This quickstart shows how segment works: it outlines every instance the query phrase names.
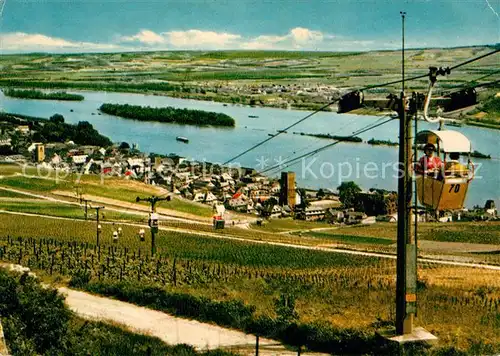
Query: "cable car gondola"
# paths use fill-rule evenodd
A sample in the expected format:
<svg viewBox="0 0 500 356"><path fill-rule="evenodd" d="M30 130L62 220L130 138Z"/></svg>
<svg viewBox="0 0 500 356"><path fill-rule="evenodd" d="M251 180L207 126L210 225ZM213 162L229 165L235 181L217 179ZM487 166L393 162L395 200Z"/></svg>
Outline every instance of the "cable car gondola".
<svg viewBox="0 0 500 356"><path fill-rule="evenodd" d="M415 145L424 144L426 145L431 144L436 148L436 155L438 156L443 153L442 165L432 172L426 171L424 166L419 169L415 169L415 173L417 186L417 197L422 205L435 211L452 210L462 209L464 204L470 182L473 178L474 172L474 166L470 159L470 154L472 151L471 143L466 136L459 132L451 130L424 130L416 134L415 141ZM425 100L423 114L423 119L428 122L433 123L440 123L440 127L445 120L441 117L431 118L428 115L428 111L433 88L438 74L449 74L449 69L444 70L431 67L429 75L430 79L430 86ZM467 154L468 158L467 167L460 165L466 169L458 171L449 169L449 165L447 161L450 155ZM456 160L454 164L460 164Z"/></svg>
<svg viewBox="0 0 500 356"><path fill-rule="evenodd" d="M442 162L443 166L438 170L430 172L426 172L416 169L417 197L421 204L436 211L462 209L464 204L469 184L473 177L474 166L470 160L471 144L467 137L459 132L450 130L443 131L435 130L426 130L418 133L415 142L417 145L422 144L432 144L437 148L436 155L443 154ZM446 169L449 164L448 159L451 153L464 153L468 154L468 164L466 172Z"/></svg>

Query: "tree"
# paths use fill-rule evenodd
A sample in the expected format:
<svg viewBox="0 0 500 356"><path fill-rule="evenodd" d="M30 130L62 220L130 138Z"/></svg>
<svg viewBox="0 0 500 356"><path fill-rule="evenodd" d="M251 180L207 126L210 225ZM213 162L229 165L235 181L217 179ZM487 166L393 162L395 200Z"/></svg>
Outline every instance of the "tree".
<svg viewBox="0 0 500 356"><path fill-rule="evenodd" d="M340 200L345 208L351 208L355 206L356 200L356 194L362 190L357 184L352 181L347 181L349 182L342 182L342 183L337 189L339 193L339 196Z"/></svg>
<svg viewBox="0 0 500 356"><path fill-rule="evenodd" d="M300 197L301 202L300 203L299 208L304 209L305 209L310 206L310 203L307 197L306 190L303 188L299 188L297 191Z"/></svg>
<svg viewBox="0 0 500 356"><path fill-rule="evenodd" d="M275 205L278 205L278 201L275 197L271 197L267 199L262 203L262 215L265 216L270 216Z"/></svg>
<svg viewBox="0 0 500 356"><path fill-rule="evenodd" d="M282 293L279 298L274 301L275 306L275 310L279 321L285 323L290 323L298 320L298 314L295 309L295 296L292 294Z"/></svg>
<svg viewBox="0 0 500 356"><path fill-rule="evenodd" d="M316 196L317 198L322 199L326 194L323 189L320 188L317 193Z"/></svg>
<svg viewBox="0 0 500 356"><path fill-rule="evenodd" d="M122 142L119 147L120 150L126 150L130 149L130 145L126 142Z"/></svg>
<svg viewBox="0 0 500 356"><path fill-rule="evenodd" d="M270 207L271 211L273 207L278 204L278 200L274 197L270 197L263 202L263 206L266 207Z"/></svg>
<svg viewBox="0 0 500 356"><path fill-rule="evenodd" d="M57 114L57 113L55 114L49 118L49 121L54 122L52 123L59 124L64 123L64 118L61 114Z"/></svg>

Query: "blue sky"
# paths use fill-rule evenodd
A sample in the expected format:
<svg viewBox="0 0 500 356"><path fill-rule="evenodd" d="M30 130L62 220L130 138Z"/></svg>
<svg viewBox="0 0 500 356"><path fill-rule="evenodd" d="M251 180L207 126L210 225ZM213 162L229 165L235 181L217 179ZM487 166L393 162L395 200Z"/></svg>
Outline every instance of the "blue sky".
<svg viewBox="0 0 500 356"><path fill-rule="evenodd" d="M144 50L219 49L314 50L340 51L386 49L400 48L401 21L399 11L407 11L406 32L408 47L442 47L500 43L500 0L424 0L416 1L392 0L170 0L0 0L6 1L0 24L0 50L4 53L37 51L62 52Z"/></svg>

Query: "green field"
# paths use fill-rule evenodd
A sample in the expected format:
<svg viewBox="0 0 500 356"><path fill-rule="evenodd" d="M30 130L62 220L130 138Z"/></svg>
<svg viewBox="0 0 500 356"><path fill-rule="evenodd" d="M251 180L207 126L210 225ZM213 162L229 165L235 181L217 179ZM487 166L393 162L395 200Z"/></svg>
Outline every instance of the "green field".
<svg viewBox="0 0 500 356"><path fill-rule="evenodd" d="M266 221L264 221L262 226L258 226L257 224L253 224L251 227L258 231L273 232L284 232L292 230L304 230L308 229L328 227L328 225L321 222L310 222L301 220L287 219L273 219Z"/></svg>
<svg viewBox="0 0 500 356"><path fill-rule="evenodd" d="M356 244L385 245L392 245L396 242L394 240L382 238L373 237L357 236L345 235L335 234L331 234L327 232L316 232L312 231L312 232L301 233L301 235L316 237L327 239L331 240L333 242L349 244L358 245Z"/></svg>
<svg viewBox="0 0 500 356"><path fill-rule="evenodd" d="M158 252L166 256L194 260L203 260L241 266L271 268L281 269L286 268L297 269L311 267L336 267L348 264L353 266L362 265L370 265L373 261L368 258L360 258L356 256L338 255L331 253L263 245L205 237L176 232L160 231L157 235L156 241ZM56 220L39 217L32 217L14 216L0 213L0 236L25 237L39 236L45 238L53 238L61 241L70 242L78 241L94 244L96 239L96 221L82 221ZM120 226L124 232L116 246L140 249L145 253L149 252L150 242L149 236L146 242L140 242L137 234L139 227L117 224L102 224L101 243L105 245L112 245L112 232ZM15 230L19 225L24 228ZM104 221L108 218L106 214Z"/></svg>
<svg viewBox="0 0 500 356"><path fill-rule="evenodd" d="M0 179L0 187L2 186L40 194L40 193L47 194L56 191L70 193L75 199L77 190L86 195L113 199L128 204L134 203L137 196L145 197L153 195L165 195L164 191L149 185L138 182L117 178L105 178L101 180L100 176L88 175L79 176L77 175L68 175L64 173L57 174L53 171L49 172L41 172L41 176L8 176L17 172L20 168L16 166L5 166L4 171L11 173ZM206 218L212 216L212 209L208 206L173 197L170 202L160 202L159 206L176 211ZM145 205L148 203L140 203Z"/></svg>
<svg viewBox="0 0 500 356"><path fill-rule="evenodd" d="M455 222L446 224L440 223L419 223L418 228L419 234L417 239L436 241L493 244L500 244L500 222ZM379 223L372 225L361 226L355 227L342 227L337 229L333 229L323 233L328 234L333 238L339 235L347 235L364 237L369 238L385 238L395 240L397 233L397 224L385 223Z"/></svg>
<svg viewBox="0 0 500 356"><path fill-rule="evenodd" d="M55 202L35 200L31 201L24 200L22 201L4 201L0 200L0 209L3 210L15 212L27 213L69 218L84 219L84 206L68 205ZM121 213L108 210L103 212L101 218L104 221L128 221L143 222L147 220L145 216L140 216L128 213ZM95 219L95 210L88 208L88 218Z"/></svg>
<svg viewBox="0 0 500 356"><path fill-rule="evenodd" d="M13 192L0 189L0 198L30 198L25 195L20 193Z"/></svg>
<svg viewBox="0 0 500 356"><path fill-rule="evenodd" d="M339 88L357 88L400 80L401 51L339 52L233 51L173 51L167 52L107 53L93 54L72 54L71 58L62 54L4 55L0 60L3 70L0 76L0 86L9 88L76 89L150 93L185 98L252 105L252 101L258 105L283 107L267 99L281 98L288 101L293 108L306 109L316 108L325 103L325 99L287 93L273 93L268 96L242 91L238 88L265 85L332 85ZM429 67L451 66L492 51L494 47L475 47L422 49L410 49L406 51L406 72L408 77L426 75ZM454 70L449 76L439 78L436 91L450 90L472 81L476 84L483 84L498 79L498 55L493 55ZM385 87L365 91L365 97L384 97L399 90L398 83ZM415 90L424 91L428 86L427 77L407 83L408 92ZM498 126L499 114L498 110L485 109L493 125ZM496 93L499 84L488 89L493 91L479 101L485 102ZM221 86L226 87L226 91L218 91ZM473 113L467 116L473 119Z"/></svg>

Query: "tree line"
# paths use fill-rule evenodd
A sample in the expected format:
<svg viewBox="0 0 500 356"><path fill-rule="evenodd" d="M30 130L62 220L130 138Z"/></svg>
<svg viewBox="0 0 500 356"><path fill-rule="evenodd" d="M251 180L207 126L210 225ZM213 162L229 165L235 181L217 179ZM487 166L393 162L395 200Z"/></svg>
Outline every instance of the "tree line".
<svg viewBox="0 0 500 356"><path fill-rule="evenodd" d="M5 96L27 99L53 100L78 101L83 101L84 99L83 95L73 94L69 94L65 92L55 92L45 93L41 91L37 90L24 90L8 89L3 90Z"/></svg>
<svg viewBox="0 0 500 356"><path fill-rule="evenodd" d="M59 114L55 114L47 121L43 123L38 122L34 123L33 130L37 130L33 137L34 140L40 142L65 142L70 140L81 145L90 145L94 146L107 147L112 145L112 141L107 137L100 134L89 122L85 121L78 122L76 125L68 124L64 122L64 117Z"/></svg>
<svg viewBox="0 0 500 356"><path fill-rule="evenodd" d="M102 112L112 115L143 121L154 121L170 123L197 125L227 126L231 127L235 127L235 120L226 114L188 109L182 109L170 107L156 108L125 104L115 104L105 103L98 109Z"/></svg>
<svg viewBox="0 0 500 356"><path fill-rule="evenodd" d="M39 118L16 114L0 113L0 120L15 125L28 125L31 130L36 131L33 135L32 140L36 142L48 143L53 142L65 142L70 140L81 145L90 145L94 146L107 147L112 145L112 141L107 137L99 133L89 122L85 121L78 122L77 125L65 123L63 115L55 114L48 119Z"/></svg>

